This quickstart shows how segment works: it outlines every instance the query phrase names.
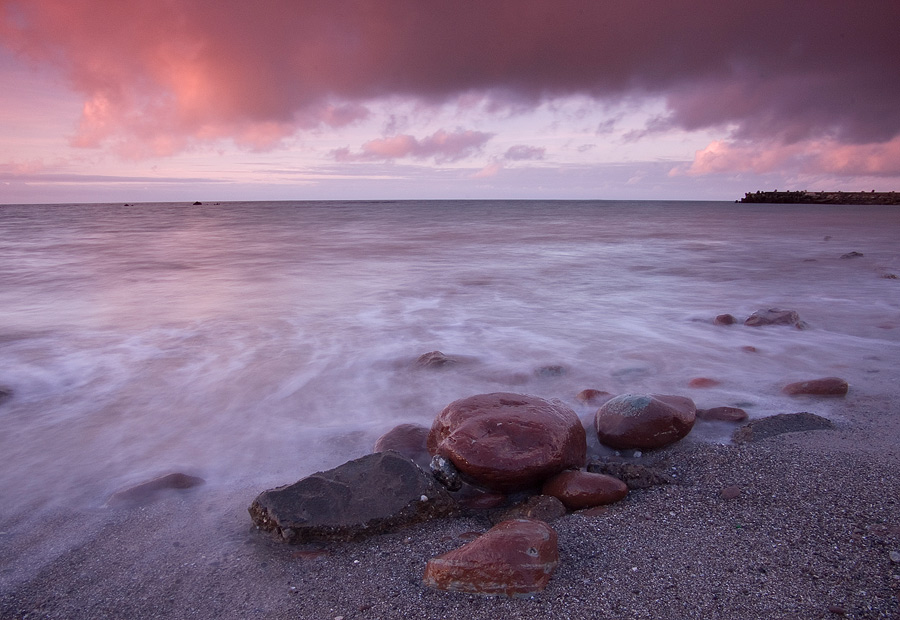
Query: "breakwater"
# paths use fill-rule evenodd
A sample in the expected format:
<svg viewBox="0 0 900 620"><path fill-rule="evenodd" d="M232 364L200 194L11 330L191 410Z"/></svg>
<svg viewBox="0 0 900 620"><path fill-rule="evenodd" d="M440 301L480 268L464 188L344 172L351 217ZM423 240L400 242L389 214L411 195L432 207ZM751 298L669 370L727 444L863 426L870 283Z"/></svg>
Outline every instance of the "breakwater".
<svg viewBox="0 0 900 620"><path fill-rule="evenodd" d="M900 205L900 192L849 192L837 191L833 192L787 191L779 191L763 191L749 192L737 202L744 203L806 204L836 204L859 205Z"/></svg>

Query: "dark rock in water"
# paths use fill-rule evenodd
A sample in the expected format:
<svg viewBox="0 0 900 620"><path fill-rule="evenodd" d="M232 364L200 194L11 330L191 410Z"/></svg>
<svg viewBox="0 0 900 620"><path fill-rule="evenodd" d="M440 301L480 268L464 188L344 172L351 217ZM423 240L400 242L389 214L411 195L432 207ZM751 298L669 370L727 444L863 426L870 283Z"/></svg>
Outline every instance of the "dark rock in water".
<svg viewBox="0 0 900 620"><path fill-rule="evenodd" d="M202 204L203 203L199 201L195 201L193 204L193 206L201 206Z"/></svg>
<svg viewBox="0 0 900 620"><path fill-rule="evenodd" d="M653 467L636 463L630 463L606 461L594 461L587 465L587 470L591 472L610 475L623 481L630 490L649 488L653 486L665 484L674 484L676 480L663 471Z"/></svg>
<svg viewBox="0 0 900 620"><path fill-rule="evenodd" d="M545 588L559 562L559 557L556 532L542 521L526 519L503 521L470 543L428 561L423 578L424 585L443 590L495 595L518 596L533 594Z"/></svg>
<svg viewBox="0 0 900 620"><path fill-rule="evenodd" d="M595 416L595 427L600 443L616 449L629 449L633 448L646 449L659 448L678 441L689 433L694 424L696 407L691 399L679 396L650 394L648 395L626 394L615 397L600 407Z"/></svg>
<svg viewBox="0 0 900 620"><path fill-rule="evenodd" d="M136 506L148 504L160 498L163 493L172 490L186 490L206 483L204 479L182 473L172 473L116 492L108 499L106 505L113 507Z"/></svg>
<svg viewBox="0 0 900 620"><path fill-rule="evenodd" d="M772 308L758 310L745 320L744 325L749 326L788 325L794 326L798 329L804 329L809 326L800 319L799 315L796 311Z"/></svg>
<svg viewBox="0 0 900 620"><path fill-rule="evenodd" d="M585 389L578 393L575 398L582 403L594 405L601 405L613 397L613 394L608 392L595 389Z"/></svg>
<svg viewBox="0 0 900 620"><path fill-rule="evenodd" d="M552 402L537 397L511 393L492 393L478 395L454 401L438 414L428 437L429 452L449 459L467 480L491 490L506 492L537 486L553 475L566 469L583 466L586 455L586 433L578 417L572 409L557 401Z"/></svg>
<svg viewBox="0 0 900 620"><path fill-rule="evenodd" d="M559 474L544 483L542 490L544 494L557 498L570 510L575 510L614 503L624 498L628 492L628 487L621 479L605 474L580 471L567 471Z"/></svg>
<svg viewBox="0 0 900 620"><path fill-rule="evenodd" d="M841 259L850 259L854 258L863 257L864 255L865 254L855 251L851 251L853 252L846 253L840 256Z"/></svg>
<svg viewBox="0 0 900 620"><path fill-rule="evenodd" d="M262 492L248 508L253 521L262 530L274 533L282 540L289 543L301 543L334 540L350 540L381 533L400 527L453 514L458 510L456 504L447 491L411 460L394 451L388 451L365 456L324 472L316 473L293 484Z"/></svg>
<svg viewBox="0 0 900 620"><path fill-rule="evenodd" d="M826 378L790 383L783 388L783 393L790 395L811 395L834 396L843 396L847 394L849 389L849 385L847 381L843 379L835 377L826 377Z"/></svg>
<svg viewBox="0 0 900 620"><path fill-rule="evenodd" d="M547 365L535 369L535 375L539 377L550 378L563 376L566 372L566 367L559 365Z"/></svg>
<svg viewBox="0 0 900 620"><path fill-rule="evenodd" d="M11 398L13 394L12 390L8 388L0 387L0 404L7 400Z"/></svg>
<svg viewBox="0 0 900 620"><path fill-rule="evenodd" d="M694 388L705 388L714 387L720 385L721 381L712 378L704 377L697 377L692 379L688 382L688 386Z"/></svg>
<svg viewBox="0 0 900 620"><path fill-rule="evenodd" d="M429 428L419 424L400 424L377 439L374 448L374 452L384 452L390 450L394 450L417 463L420 467L427 468L431 458L426 445Z"/></svg>
<svg viewBox="0 0 900 620"><path fill-rule="evenodd" d="M556 497L541 494L532 496L525 501L514 506L493 512L489 517L492 523L496 525L504 521L515 519L533 519L546 522L550 522L565 515L567 511L566 506Z"/></svg>
<svg viewBox="0 0 900 620"><path fill-rule="evenodd" d="M446 355L439 351L433 351L420 355L414 363L415 368L430 369L443 369L458 364L460 360Z"/></svg>
<svg viewBox="0 0 900 620"><path fill-rule="evenodd" d="M696 413L697 418L704 420L715 421L740 422L745 420L749 417L746 411L737 407L722 406L706 409L698 409Z"/></svg>
<svg viewBox="0 0 900 620"><path fill-rule="evenodd" d="M457 491L461 489L463 483L455 466L447 459L439 455L435 455L430 462L430 470L435 479L450 491Z"/></svg>
<svg viewBox="0 0 900 620"><path fill-rule="evenodd" d="M737 443L756 442L785 433L835 429L834 425L829 419L807 412L779 414L755 420L737 429L732 436L733 441Z"/></svg>
<svg viewBox="0 0 900 620"><path fill-rule="evenodd" d="M715 325L731 325L737 323L738 319L734 316L730 314L720 314L715 317L714 322Z"/></svg>

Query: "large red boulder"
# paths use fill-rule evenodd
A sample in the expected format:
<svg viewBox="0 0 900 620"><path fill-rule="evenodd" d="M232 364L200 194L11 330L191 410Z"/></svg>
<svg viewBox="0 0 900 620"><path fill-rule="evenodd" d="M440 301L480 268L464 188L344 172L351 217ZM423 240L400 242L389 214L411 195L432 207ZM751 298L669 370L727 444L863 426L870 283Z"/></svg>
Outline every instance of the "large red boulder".
<svg viewBox="0 0 900 620"><path fill-rule="evenodd" d="M546 587L559 561L556 532L542 520L516 519L500 523L472 542L428 561L423 578L425 585L438 589L483 594L526 595L541 591Z"/></svg>
<svg viewBox="0 0 900 620"><path fill-rule="evenodd" d="M575 510L613 503L622 499L628 494L628 486L621 480L610 475L580 471L565 471L547 481L542 488L543 494L557 498L570 510Z"/></svg>
<svg viewBox="0 0 900 620"><path fill-rule="evenodd" d="M595 426L600 442L615 449L649 449L663 447L681 439L689 433L695 423L696 409L694 402L689 398L671 395L649 395L625 394L613 398L600 407L595 416Z"/></svg>
<svg viewBox="0 0 900 620"><path fill-rule="evenodd" d="M552 402L533 396L510 393L493 393L478 395L454 401L438 414L429 433L427 445L430 453L440 455L452 462L463 477L475 484L493 490L507 492L537 486L550 477L566 469L583 467L586 456L586 433L578 417L572 409L558 401Z"/></svg>
<svg viewBox="0 0 900 620"><path fill-rule="evenodd" d="M426 443L429 428L422 425L406 423L398 425L377 439L374 448L374 452L384 452L392 449L412 460L422 467L427 469L431 457L427 450Z"/></svg>

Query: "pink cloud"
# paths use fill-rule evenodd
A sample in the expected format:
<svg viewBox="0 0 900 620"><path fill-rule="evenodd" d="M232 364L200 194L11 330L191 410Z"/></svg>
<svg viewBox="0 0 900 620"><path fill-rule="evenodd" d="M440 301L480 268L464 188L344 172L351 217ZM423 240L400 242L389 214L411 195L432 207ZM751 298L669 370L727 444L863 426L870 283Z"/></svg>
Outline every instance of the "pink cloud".
<svg viewBox="0 0 900 620"><path fill-rule="evenodd" d="M410 135L398 135L372 140L363 144L359 153L352 153L347 149L338 149L334 154L337 161L370 161L406 158L421 159L434 158L437 163L455 162L468 157L480 151L493 134L459 129L450 133L442 129L420 140Z"/></svg>
<svg viewBox="0 0 900 620"><path fill-rule="evenodd" d="M369 101L392 96L433 102L488 99L483 108L503 115L527 109L551 98L578 94L611 101L651 95L665 100L669 111L649 130L727 128L736 140L774 139L786 145L828 139L847 145L885 144L900 134L900 78L900 46L896 45L896 24L900 22L900 3L821 0L815 4L769 0L746 2L645 0L639 3L590 2L583 0L495 0L478 3L359 0L270 0L262 7L239 0L183 2L120 0L4 0L0 23L0 43L22 56L60 69L85 102L83 119L73 144L93 147L112 141L135 151L164 152L187 148L196 141L231 138L254 149L271 148L293 132L320 127L340 127L367 117ZM373 154L405 148L397 142L370 145ZM415 157L422 145L410 143L407 156Z"/></svg>

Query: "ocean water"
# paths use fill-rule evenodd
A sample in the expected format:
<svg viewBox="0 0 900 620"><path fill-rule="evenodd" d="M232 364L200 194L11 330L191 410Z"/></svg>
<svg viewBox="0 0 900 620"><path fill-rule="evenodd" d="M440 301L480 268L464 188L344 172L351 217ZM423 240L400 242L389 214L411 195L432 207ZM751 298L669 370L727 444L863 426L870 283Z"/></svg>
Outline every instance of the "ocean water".
<svg viewBox="0 0 900 620"><path fill-rule="evenodd" d="M574 399L582 388L691 396L699 407L739 405L755 417L804 409L839 418L836 401L793 399L779 393L785 382L834 375L848 379L853 395L896 393L900 351L900 281L886 276L900 273L900 209L892 207L789 206L699 202L402 201L398 202L260 202L191 206L182 204L1 206L0 215L0 388L12 394L0 403L0 493L7 516L51 506L98 507L116 490L174 470L199 475L211 485L269 488L367 453L378 436L400 422L429 424L438 411L457 398L483 392L510 391L562 399L588 420L594 410ZM712 325L715 315L730 312L742 320L756 309L793 308L810 327L806 330ZM421 354L436 349L465 361L441 372L416 369L412 363ZM728 441L731 425L698 423L689 441ZM702 389L687 386L696 376L717 379L719 386ZM561 366L561 373L541 373L546 366ZM852 250L864 256L842 260Z"/></svg>

